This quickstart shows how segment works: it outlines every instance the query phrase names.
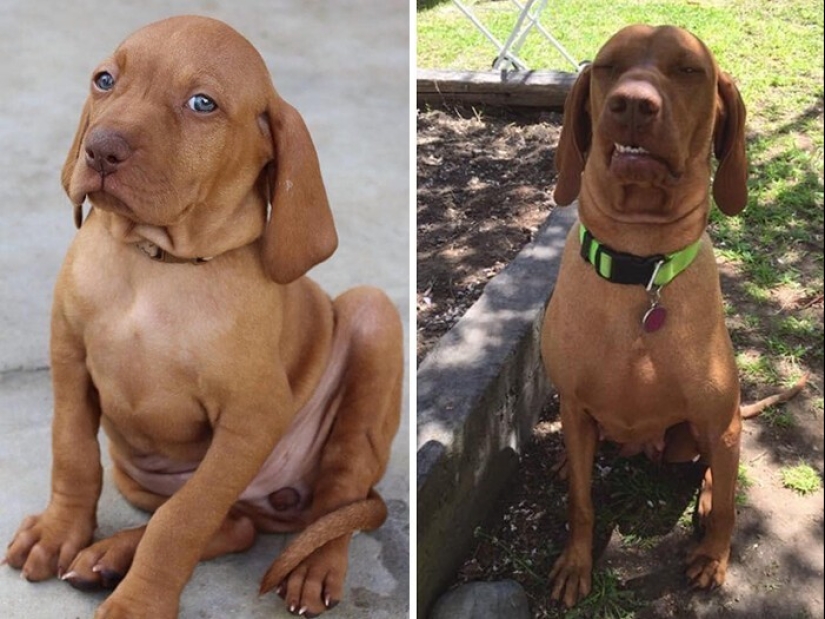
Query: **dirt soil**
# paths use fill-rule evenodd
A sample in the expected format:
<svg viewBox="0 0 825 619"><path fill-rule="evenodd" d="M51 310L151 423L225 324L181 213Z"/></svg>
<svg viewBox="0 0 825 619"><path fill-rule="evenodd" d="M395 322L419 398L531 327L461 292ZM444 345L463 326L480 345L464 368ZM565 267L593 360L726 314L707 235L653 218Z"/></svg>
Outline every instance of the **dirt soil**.
<svg viewBox="0 0 825 619"><path fill-rule="evenodd" d="M684 581L684 557L699 535L692 508L703 472L700 465L655 467L643 458L621 460L608 446L601 449L595 465L593 495L597 514L594 590L600 592L566 613L551 601L547 577L566 540L566 486L551 469L562 452L557 397L548 402L510 488L487 523L476 532L477 545L456 577L456 584L472 580L516 579L526 589L535 618L713 618L717 617L815 619L823 618L823 490L803 496L783 486L780 469L804 461L823 474L822 355L821 344L805 357L812 375L807 390L784 408L789 424L765 416L747 422L743 434L738 513L726 586L712 592L692 591ZM533 236L552 208L553 152L558 137L560 116L549 113L515 113L431 110L418 114L418 362L480 296L485 283L501 270ZM733 309L728 325L737 349L769 354L766 343L777 315L813 316L822 326L822 299L777 289L774 302L756 305L748 301L742 277L735 265L721 264L723 290ZM743 400L750 401L768 394L777 386L744 379ZM790 371L778 358L775 367L780 374Z"/></svg>
<svg viewBox="0 0 825 619"><path fill-rule="evenodd" d="M549 112L529 113L489 113L455 109L451 113L435 110L418 114L417 159L417 356L419 361L479 297L486 282L500 272L533 237L538 228L548 215L552 204L552 189L555 177L553 156L560 129L561 115Z"/></svg>

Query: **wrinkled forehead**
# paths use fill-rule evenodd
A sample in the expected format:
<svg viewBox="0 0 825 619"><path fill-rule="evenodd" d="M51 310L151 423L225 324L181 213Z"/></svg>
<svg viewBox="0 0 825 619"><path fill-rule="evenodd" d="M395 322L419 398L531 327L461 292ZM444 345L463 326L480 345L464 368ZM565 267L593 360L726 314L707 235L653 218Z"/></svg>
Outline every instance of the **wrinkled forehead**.
<svg viewBox="0 0 825 619"><path fill-rule="evenodd" d="M633 25L622 29L609 39L599 51L596 57L596 62L622 61L626 63L690 63L710 69L716 67L712 55L706 46L694 35L684 29L672 26L653 27L645 25Z"/></svg>
<svg viewBox="0 0 825 619"><path fill-rule="evenodd" d="M260 91L260 85L270 81L269 72L261 56L248 40L226 24L213 19L197 17L178 17L151 24L139 30L127 38L114 52L113 58L120 69L133 75L155 76L174 75L177 81L212 81L236 92L248 89L253 85Z"/></svg>

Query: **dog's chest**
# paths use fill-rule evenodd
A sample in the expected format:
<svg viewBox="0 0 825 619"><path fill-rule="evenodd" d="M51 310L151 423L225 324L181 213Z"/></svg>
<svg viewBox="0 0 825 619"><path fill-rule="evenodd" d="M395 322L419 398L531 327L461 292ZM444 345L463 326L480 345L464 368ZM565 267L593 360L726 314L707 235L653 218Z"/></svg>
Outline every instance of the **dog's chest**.
<svg viewBox="0 0 825 619"><path fill-rule="evenodd" d="M90 319L86 332L87 350L91 358L98 361L109 372L127 371L154 374L160 372L166 375L176 373L177 382L186 378L187 373L203 365L210 353L210 344L220 337L226 327L219 313L206 311L193 298L181 295L174 300L147 290L122 294L114 294L106 307L98 305L99 311Z"/></svg>
<svg viewBox="0 0 825 619"><path fill-rule="evenodd" d="M657 364L646 354L624 359L623 365L609 365L611 370L599 378L601 384L599 389L588 388L582 383L575 391L581 397L585 408L598 423L603 438L622 444L637 441L659 441L668 427L685 418L687 399L678 381L674 381L668 369ZM668 402L670 406L663 406L663 402Z"/></svg>
<svg viewBox="0 0 825 619"><path fill-rule="evenodd" d="M100 397L104 416L118 424L135 424L150 434L156 426L179 435L170 438L189 441L204 430L200 427L206 420L204 406L218 389L222 379L219 366L229 347L227 341L238 326L231 312L207 289L183 278L157 279L115 273L109 277L78 283L78 293L92 310L87 313L82 329L87 358L86 363Z"/></svg>

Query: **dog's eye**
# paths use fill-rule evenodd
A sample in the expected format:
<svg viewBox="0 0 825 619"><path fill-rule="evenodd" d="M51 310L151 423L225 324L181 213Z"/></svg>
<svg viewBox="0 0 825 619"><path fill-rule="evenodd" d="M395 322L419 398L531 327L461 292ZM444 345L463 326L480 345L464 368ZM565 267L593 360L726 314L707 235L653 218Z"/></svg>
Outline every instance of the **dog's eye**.
<svg viewBox="0 0 825 619"><path fill-rule="evenodd" d="M695 75L703 73L702 69L691 66L683 66L679 69L682 74L689 75Z"/></svg>
<svg viewBox="0 0 825 619"><path fill-rule="evenodd" d="M203 94L196 94L190 98L187 102L188 107L194 111L200 113L209 113L215 111L218 107L215 101L209 97Z"/></svg>
<svg viewBox="0 0 825 619"><path fill-rule="evenodd" d="M101 91L109 91L113 88L115 84L115 80L111 73L106 71L102 71L94 76L93 81L94 85Z"/></svg>

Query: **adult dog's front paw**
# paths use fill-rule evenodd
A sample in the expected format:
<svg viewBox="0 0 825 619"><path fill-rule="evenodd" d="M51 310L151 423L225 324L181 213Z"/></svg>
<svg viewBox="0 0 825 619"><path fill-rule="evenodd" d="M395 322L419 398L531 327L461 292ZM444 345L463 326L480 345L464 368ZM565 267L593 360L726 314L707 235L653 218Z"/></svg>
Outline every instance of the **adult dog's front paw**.
<svg viewBox="0 0 825 619"><path fill-rule="evenodd" d="M21 570L23 577L30 581L40 581L65 574L77 554L91 542L95 526L94 518L80 516L76 512L49 507L44 513L25 518L7 549L5 560L12 567Z"/></svg>
<svg viewBox="0 0 825 619"><path fill-rule="evenodd" d="M568 545L564 552L555 563L549 577L552 583L552 589L551 598L557 602L561 601L569 608L573 606L580 600L590 593L592 582L592 560L589 552L576 552L574 546Z"/></svg>
<svg viewBox="0 0 825 619"><path fill-rule="evenodd" d="M687 556L688 567L686 573L692 587L705 589L714 588L722 585L725 580L730 550L729 546L722 551L709 551L701 544Z"/></svg>

